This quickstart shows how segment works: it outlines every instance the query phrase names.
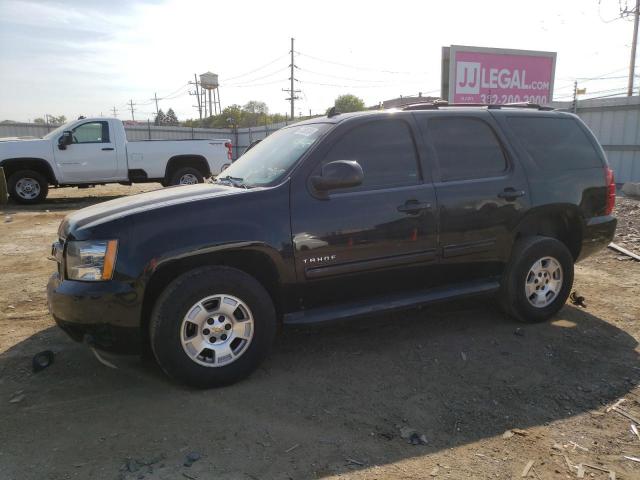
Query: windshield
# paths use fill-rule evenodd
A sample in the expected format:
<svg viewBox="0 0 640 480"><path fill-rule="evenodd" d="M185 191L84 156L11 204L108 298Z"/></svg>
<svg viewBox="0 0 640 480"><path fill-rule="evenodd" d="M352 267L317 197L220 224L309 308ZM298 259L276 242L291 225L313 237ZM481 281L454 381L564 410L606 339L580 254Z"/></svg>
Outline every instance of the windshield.
<svg viewBox="0 0 640 480"><path fill-rule="evenodd" d="M65 130L66 130L70 129L68 127L75 121L70 121L60 126L47 134L43 137L42 138L46 139L50 139L61 133Z"/></svg>
<svg viewBox="0 0 640 480"><path fill-rule="evenodd" d="M263 186L280 181L301 157L331 125L319 123L282 128L254 146L218 176L218 181L230 181L248 187Z"/></svg>

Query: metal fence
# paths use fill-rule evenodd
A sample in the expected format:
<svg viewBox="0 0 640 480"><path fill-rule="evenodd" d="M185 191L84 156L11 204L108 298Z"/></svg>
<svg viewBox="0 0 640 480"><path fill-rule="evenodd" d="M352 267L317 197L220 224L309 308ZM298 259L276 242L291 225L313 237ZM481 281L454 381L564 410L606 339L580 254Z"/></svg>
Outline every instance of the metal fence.
<svg viewBox="0 0 640 480"><path fill-rule="evenodd" d="M616 183L640 182L640 96L615 98L582 100L578 102L577 113L591 129L603 146L616 177ZM150 124L125 125L127 140L180 139L230 139L234 145L232 158L237 159L254 141L262 139L289 123L284 123L237 129L214 129L179 127L161 127ZM0 137L40 137L57 127L40 124L14 123L0 123ZM552 106L565 110L571 110L571 102L554 102Z"/></svg>
<svg viewBox="0 0 640 480"><path fill-rule="evenodd" d="M640 182L640 96L615 98L579 100L576 112L595 134L606 153L617 183L634 182ZM571 110L571 102L556 102L552 105L562 109Z"/></svg>

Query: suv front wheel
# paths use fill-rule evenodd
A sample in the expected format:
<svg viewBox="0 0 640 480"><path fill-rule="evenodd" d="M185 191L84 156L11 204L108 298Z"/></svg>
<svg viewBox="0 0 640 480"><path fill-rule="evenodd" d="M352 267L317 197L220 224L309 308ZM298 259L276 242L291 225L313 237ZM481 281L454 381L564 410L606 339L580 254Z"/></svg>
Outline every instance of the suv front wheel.
<svg viewBox="0 0 640 480"><path fill-rule="evenodd" d="M233 383L245 377L255 370L268 354L276 332L276 316L273 303L268 293L256 279L242 271L228 267L215 266L199 268L181 275L170 284L159 297L153 310L150 326L151 346L156 359L165 372L175 379L192 386L203 388L219 386Z"/></svg>
<svg viewBox="0 0 640 480"><path fill-rule="evenodd" d="M501 302L506 313L523 322L541 322L547 320L561 309L570 293L572 287L574 275L574 263L573 258L567 247L557 239L541 236L524 237L517 241L512 252L511 259L507 267L502 281Z"/></svg>

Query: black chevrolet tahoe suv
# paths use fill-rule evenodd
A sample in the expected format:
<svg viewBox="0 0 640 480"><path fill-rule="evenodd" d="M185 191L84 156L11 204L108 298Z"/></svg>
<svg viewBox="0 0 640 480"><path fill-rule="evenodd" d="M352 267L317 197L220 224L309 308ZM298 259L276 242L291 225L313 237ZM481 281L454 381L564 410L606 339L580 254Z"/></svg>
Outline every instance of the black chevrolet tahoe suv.
<svg viewBox="0 0 640 480"><path fill-rule="evenodd" d="M405 109L329 115L282 128L255 146L223 172L213 184L174 187L108 201L72 213L63 220L53 251L58 266L48 285L48 304L56 323L74 339L103 351L126 353L151 351L164 371L181 382L200 387L227 385L252 373L268 353L280 325L302 325L370 315L444 300L479 295L495 295L507 315L524 322L545 321L563 306L572 287L575 263L607 245L614 235L615 184L604 153L591 132L576 116L535 106L447 106L441 105L413 105Z"/></svg>

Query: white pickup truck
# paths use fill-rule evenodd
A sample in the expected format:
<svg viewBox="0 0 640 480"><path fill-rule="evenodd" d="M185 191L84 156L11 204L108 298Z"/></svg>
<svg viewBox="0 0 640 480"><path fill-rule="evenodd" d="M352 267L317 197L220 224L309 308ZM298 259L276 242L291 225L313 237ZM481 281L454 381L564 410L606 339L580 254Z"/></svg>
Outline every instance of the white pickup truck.
<svg viewBox="0 0 640 480"><path fill-rule="evenodd" d="M83 187L106 183L159 182L166 186L170 185L200 183L207 177L218 174L232 162L232 145L229 139L201 140L161 140L127 141L124 126L120 120L113 118L80 118L56 129L40 139L0 139L0 167L4 168L10 196L17 202L28 204L40 202L46 198L49 186L74 186Z"/></svg>

